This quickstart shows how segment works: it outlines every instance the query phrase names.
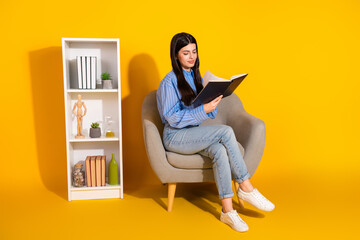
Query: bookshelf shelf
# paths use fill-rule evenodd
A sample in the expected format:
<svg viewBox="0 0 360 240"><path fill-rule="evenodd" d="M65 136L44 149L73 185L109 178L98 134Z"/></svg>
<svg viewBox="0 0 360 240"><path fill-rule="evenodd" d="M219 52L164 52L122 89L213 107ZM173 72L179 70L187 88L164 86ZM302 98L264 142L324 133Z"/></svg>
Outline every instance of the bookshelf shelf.
<svg viewBox="0 0 360 240"><path fill-rule="evenodd" d="M104 142L119 141L119 138L115 137L110 137L112 138L103 137L103 136L99 138L92 138L86 137L83 139L78 139L72 138L68 141L71 142Z"/></svg>
<svg viewBox="0 0 360 240"><path fill-rule="evenodd" d="M113 198L123 198L122 130L121 115L120 52L120 44L119 39L74 38L62 38L63 64L65 112L66 134L68 197L69 201L76 200ZM108 177L108 164L111 158L113 152L118 165L119 185L109 185L98 187L73 187L72 174L75 164L82 163L84 167L85 175L85 160L87 156L106 155L106 180ZM109 72L112 77L112 81L113 89L77 89L78 85L78 79L76 60L77 56L97 56L99 72ZM78 101L77 96L81 94L81 100L85 105L87 109L87 113L83 118L83 123L82 134L86 137L81 139L75 139L77 128L77 119L73 112L74 104ZM99 121L102 132L101 138L90 138L89 135L90 124ZM104 123L107 116L111 117L113 121L112 127L116 137L109 138L104 136L105 128ZM99 80L99 74L95 80Z"/></svg>
<svg viewBox="0 0 360 240"><path fill-rule="evenodd" d="M93 89L95 90L87 89L68 89L67 92L70 93L117 93L118 91L118 89Z"/></svg>
<svg viewBox="0 0 360 240"><path fill-rule="evenodd" d="M106 184L106 186L96 187L73 187L72 185L71 190L72 191L86 191L103 190L110 190L119 189L122 187L119 185L112 185Z"/></svg>

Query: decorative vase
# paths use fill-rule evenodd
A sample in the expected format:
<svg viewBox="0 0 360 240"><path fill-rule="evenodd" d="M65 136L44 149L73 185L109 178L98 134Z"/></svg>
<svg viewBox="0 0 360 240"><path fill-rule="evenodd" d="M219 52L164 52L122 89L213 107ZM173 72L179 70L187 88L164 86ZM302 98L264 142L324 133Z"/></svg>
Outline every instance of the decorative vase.
<svg viewBox="0 0 360 240"><path fill-rule="evenodd" d="M111 185L118 185L119 181L118 180L118 165L116 161L115 160L114 153L112 153L112 158L110 162L109 161L109 165L108 170L109 168L108 176L109 176L108 180L108 184Z"/></svg>
<svg viewBox="0 0 360 240"><path fill-rule="evenodd" d="M90 128L90 130L89 134L91 138L99 138L101 135L101 129L100 127L98 128Z"/></svg>
<svg viewBox="0 0 360 240"><path fill-rule="evenodd" d="M103 89L112 89L112 80L103 80Z"/></svg>

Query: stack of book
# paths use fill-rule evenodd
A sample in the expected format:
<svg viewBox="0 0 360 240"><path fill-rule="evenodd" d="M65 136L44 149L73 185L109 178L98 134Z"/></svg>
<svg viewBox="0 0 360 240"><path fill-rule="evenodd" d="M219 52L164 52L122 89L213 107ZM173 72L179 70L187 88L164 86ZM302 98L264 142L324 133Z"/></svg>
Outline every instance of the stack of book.
<svg viewBox="0 0 360 240"><path fill-rule="evenodd" d="M105 155L103 156L87 156L85 161L86 169L86 174L87 186L90 187L104 186L106 185L105 181L106 157Z"/></svg>
<svg viewBox="0 0 360 240"><path fill-rule="evenodd" d="M95 56L76 56L77 69L78 81L78 88L81 89L96 89L96 85L97 67L97 57Z"/></svg>

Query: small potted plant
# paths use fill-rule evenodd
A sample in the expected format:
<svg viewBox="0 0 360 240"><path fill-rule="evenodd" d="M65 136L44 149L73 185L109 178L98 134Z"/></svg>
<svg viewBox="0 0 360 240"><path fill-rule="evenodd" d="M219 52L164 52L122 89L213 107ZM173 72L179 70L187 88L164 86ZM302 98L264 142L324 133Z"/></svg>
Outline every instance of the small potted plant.
<svg viewBox="0 0 360 240"><path fill-rule="evenodd" d="M103 72L101 75L101 77L103 85L103 89L112 89L112 79L111 75L107 72Z"/></svg>
<svg viewBox="0 0 360 240"><path fill-rule="evenodd" d="M101 128L99 127L99 123L95 122L91 124L90 132L89 134L91 138L99 138L101 135Z"/></svg>

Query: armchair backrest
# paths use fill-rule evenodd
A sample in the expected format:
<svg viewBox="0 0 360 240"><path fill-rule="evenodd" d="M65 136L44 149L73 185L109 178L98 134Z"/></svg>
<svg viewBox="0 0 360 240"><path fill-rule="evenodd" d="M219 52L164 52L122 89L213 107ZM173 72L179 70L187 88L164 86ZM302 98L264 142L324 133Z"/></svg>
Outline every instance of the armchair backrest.
<svg viewBox="0 0 360 240"><path fill-rule="evenodd" d="M151 123L155 125L157 128L161 136L163 131L164 126L162 123L157 107L156 94L156 90L153 91L147 94L143 102L142 109L142 117L143 121L146 121Z"/></svg>
<svg viewBox="0 0 360 240"><path fill-rule="evenodd" d="M217 108L219 110L215 119L209 119L205 121L204 121L202 125L215 125L219 124L228 125L229 121L232 117L235 112L244 111L245 111L243 107L242 103L238 96L235 94L231 94L231 95L221 100Z"/></svg>

